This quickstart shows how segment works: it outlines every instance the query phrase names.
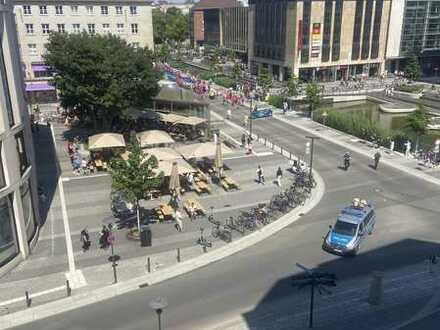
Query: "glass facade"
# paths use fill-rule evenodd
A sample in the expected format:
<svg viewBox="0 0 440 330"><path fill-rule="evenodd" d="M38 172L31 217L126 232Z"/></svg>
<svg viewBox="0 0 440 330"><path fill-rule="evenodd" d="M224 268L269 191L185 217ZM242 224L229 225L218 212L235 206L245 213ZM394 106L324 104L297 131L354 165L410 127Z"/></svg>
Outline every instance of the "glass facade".
<svg viewBox="0 0 440 330"><path fill-rule="evenodd" d="M330 49L331 27L332 23L333 7L333 0L326 0L325 2L324 17L323 38L322 45L322 56L321 58L322 62L328 62L330 58Z"/></svg>
<svg viewBox="0 0 440 330"><path fill-rule="evenodd" d="M379 52L380 33L382 16L383 6L383 0L376 0L375 13L374 18L373 31L371 49L371 56L369 56L373 59L378 58Z"/></svg>
<svg viewBox="0 0 440 330"><path fill-rule="evenodd" d="M440 2L436 2L432 1L429 7L429 14L427 22L426 32L426 36L424 48L427 49L440 49Z"/></svg>
<svg viewBox="0 0 440 330"><path fill-rule="evenodd" d="M287 2L283 1L277 2L258 1L256 4L255 13L255 21L259 23L255 25L255 41L254 52L255 56L280 61L284 61L285 57L285 46L286 24L286 20Z"/></svg>
<svg viewBox="0 0 440 330"><path fill-rule="evenodd" d="M303 25L302 29L303 33L302 38L301 61L301 63L308 63L309 61L310 45L310 35L311 13L311 0L305 0L303 3L303 19L302 23Z"/></svg>
<svg viewBox="0 0 440 330"><path fill-rule="evenodd" d="M373 6L374 2L372 1L367 1L366 4L365 9L364 20L363 33L362 42L361 59L368 59L369 57L370 47L371 27L373 10Z"/></svg>
<svg viewBox="0 0 440 330"><path fill-rule="evenodd" d="M362 25L362 19L363 15L364 1L362 0L356 0L356 4L355 15L353 31L352 53L352 60L359 60L360 50L361 31Z"/></svg>
<svg viewBox="0 0 440 330"><path fill-rule="evenodd" d="M343 0L336 0L335 5L334 24L333 31L332 52L332 61L338 61L340 57L341 29L342 24L343 8Z"/></svg>
<svg viewBox="0 0 440 330"><path fill-rule="evenodd" d="M5 102L4 106L6 107L7 117L8 115L9 126L11 127L15 125L14 119L9 91L9 86L7 77L5 64L2 45L2 37L0 33L0 85L1 89L5 91L0 97L4 97L5 98L4 102ZM0 24L3 24L1 17L0 18ZM1 103L1 98L0 101Z"/></svg>
<svg viewBox="0 0 440 330"><path fill-rule="evenodd" d="M27 237L29 241L33 238L36 231L36 224L35 217L33 209L31 191L29 179L27 179L20 188L20 193L22 201L22 207L24 220L26 228Z"/></svg>
<svg viewBox="0 0 440 330"><path fill-rule="evenodd" d="M401 51L402 55L409 55L415 52L418 53L423 49L423 39L425 28L425 22L427 14L428 5L428 1L407 1L406 3L403 26L401 45Z"/></svg>
<svg viewBox="0 0 440 330"><path fill-rule="evenodd" d="M12 205L12 195L8 195L0 199L0 266L6 263L13 258L19 253L19 248L16 234L14 216Z"/></svg>
<svg viewBox="0 0 440 330"><path fill-rule="evenodd" d="M16 143L19 161L20 169L21 174L23 174L29 166L29 162L27 157L23 132L19 132L15 137L16 137Z"/></svg>

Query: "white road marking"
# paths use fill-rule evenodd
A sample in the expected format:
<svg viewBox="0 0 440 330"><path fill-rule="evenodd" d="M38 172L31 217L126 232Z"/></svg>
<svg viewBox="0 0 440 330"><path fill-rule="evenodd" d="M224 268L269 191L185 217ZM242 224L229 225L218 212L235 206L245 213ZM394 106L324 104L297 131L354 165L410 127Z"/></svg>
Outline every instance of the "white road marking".
<svg viewBox="0 0 440 330"><path fill-rule="evenodd" d="M64 290L66 290L66 286L60 286L54 288L39 292L34 294L30 293L30 298L33 298L48 294L59 291ZM26 300L25 296L20 296L22 297L11 299L6 301L0 302L0 306L4 306L16 303L22 301Z"/></svg>
<svg viewBox="0 0 440 330"><path fill-rule="evenodd" d="M55 241L54 226L54 218L51 206L49 210L50 222L50 230L51 248L51 256L54 256L55 244L54 239ZM43 239L40 236L39 240Z"/></svg>
<svg viewBox="0 0 440 330"><path fill-rule="evenodd" d="M63 181L67 181L69 180L64 180L60 178L59 178L58 182L60 197L61 206L63 222L64 226L65 234L66 245L68 258L69 267L69 271L72 273L76 272L75 271L75 264L73 252L73 247L71 237L70 228L68 220L68 217L66 203L64 194Z"/></svg>

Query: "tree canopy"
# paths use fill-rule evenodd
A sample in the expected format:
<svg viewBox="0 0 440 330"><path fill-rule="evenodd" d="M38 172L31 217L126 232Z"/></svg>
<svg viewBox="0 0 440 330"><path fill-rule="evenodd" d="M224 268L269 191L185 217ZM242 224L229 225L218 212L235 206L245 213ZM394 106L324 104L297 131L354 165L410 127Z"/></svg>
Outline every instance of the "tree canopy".
<svg viewBox="0 0 440 330"><path fill-rule="evenodd" d="M270 88L272 87L272 77L270 74L268 69L263 67L260 70L258 77L258 85L259 85L266 91Z"/></svg>
<svg viewBox="0 0 440 330"><path fill-rule="evenodd" d="M407 61L407 62L405 66L405 76L412 80L416 80L420 78L421 74L421 71L419 62L417 56L414 54L412 54Z"/></svg>
<svg viewBox="0 0 440 330"><path fill-rule="evenodd" d="M309 104L310 110L310 114L318 107L321 102L321 98L319 85L314 82L312 82L307 84L306 89L306 96L305 101Z"/></svg>
<svg viewBox="0 0 440 330"><path fill-rule="evenodd" d="M299 88L301 87L301 83L298 77L292 75L289 79L287 83L288 95L290 96L294 96L294 97L298 96L299 92Z"/></svg>
<svg viewBox="0 0 440 330"><path fill-rule="evenodd" d="M416 145L415 149L417 152L419 143L420 136L421 136L427 133L427 127L430 122L430 119L425 110L423 106L420 105L417 110L409 114L406 118L406 125L410 130L416 134Z"/></svg>
<svg viewBox="0 0 440 330"><path fill-rule="evenodd" d="M154 40L156 44L162 44L166 42L174 43L180 43L188 39L189 35L189 15L182 14L181 10L175 7L171 7L164 13L158 8L153 9L153 18Z"/></svg>
<svg viewBox="0 0 440 330"><path fill-rule="evenodd" d="M147 106L158 91L159 74L154 70L152 63L152 54L148 49L131 47L126 41L116 36L108 35L99 35L54 33L50 35L44 60L54 73L53 85L58 89L62 107L70 109L76 109L80 119L91 118L95 124L101 123L102 127L108 126L114 118L120 116L127 108L141 108Z"/></svg>

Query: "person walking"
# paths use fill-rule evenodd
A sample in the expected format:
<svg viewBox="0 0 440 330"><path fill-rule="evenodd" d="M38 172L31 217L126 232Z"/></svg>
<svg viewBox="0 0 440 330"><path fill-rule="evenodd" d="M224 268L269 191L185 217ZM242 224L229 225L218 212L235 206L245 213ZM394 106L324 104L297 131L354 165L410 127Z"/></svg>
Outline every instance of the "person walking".
<svg viewBox="0 0 440 330"><path fill-rule="evenodd" d="M232 116L232 113L230 107L227 111L227 119L230 120Z"/></svg>
<svg viewBox="0 0 440 330"><path fill-rule="evenodd" d="M88 251L91 245L90 238L87 228L85 228L81 231L80 235L81 235L80 239L82 243L82 247L83 251L84 252Z"/></svg>
<svg viewBox="0 0 440 330"><path fill-rule="evenodd" d="M99 241L100 247L101 249L105 249L109 247L108 243L109 231L106 226L103 225L102 229L100 233Z"/></svg>
<svg viewBox="0 0 440 330"><path fill-rule="evenodd" d="M241 143L244 148L246 145L246 135L244 132L241 137Z"/></svg>
<svg viewBox="0 0 440 330"><path fill-rule="evenodd" d="M376 171L381 157L381 154L378 150L374 155L374 168Z"/></svg>
<svg viewBox="0 0 440 330"><path fill-rule="evenodd" d="M194 203L195 202L191 202L190 206L188 208L188 212L190 220L192 221L196 219L196 209Z"/></svg>
<svg viewBox="0 0 440 330"><path fill-rule="evenodd" d="M175 219L176 223L175 226L177 230L177 231L182 232L183 230L183 223L182 219L183 217L180 211L178 210L176 210L175 213Z"/></svg>
<svg viewBox="0 0 440 330"><path fill-rule="evenodd" d="M282 169L281 171L281 167L278 167L277 172L276 170L277 183L280 188L281 188L281 181L283 174Z"/></svg>
<svg viewBox="0 0 440 330"><path fill-rule="evenodd" d="M261 165L258 165L257 172L256 170L257 175L257 179L258 183L260 183L264 184L264 173L262 168Z"/></svg>
<svg viewBox="0 0 440 330"><path fill-rule="evenodd" d="M288 104L285 100L283 103L283 114L285 115L288 109Z"/></svg>

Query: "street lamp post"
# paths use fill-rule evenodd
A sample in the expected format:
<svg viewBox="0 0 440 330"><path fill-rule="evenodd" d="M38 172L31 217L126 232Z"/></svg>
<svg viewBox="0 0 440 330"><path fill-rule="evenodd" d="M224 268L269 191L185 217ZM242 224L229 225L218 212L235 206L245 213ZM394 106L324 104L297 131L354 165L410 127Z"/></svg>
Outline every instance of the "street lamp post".
<svg viewBox="0 0 440 330"><path fill-rule="evenodd" d="M115 285L118 281L117 278L117 274L116 267L118 266L117 261L121 260L119 255L115 255L114 250L115 237L111 230L110 233L110 235L108 236L107 243L110 244L111 248L111 255L108 259L112 264L114 279L114 283Z"/></svg>
<svg viewBox="0 0 440 330"><path fill-rule="evenodd" d="M328 115L327 111L324 111L322 115L323 119L323 125L326 126L326 119L328 116Z"/></svg>
<svg viewBox="0 0 440 330"><path fill-rule="evenodd" d="M310 163L309 176L310 182L312 179L312 169L313 165L314 147L314 140L316 139L320 139L319 137L311 136L307 136L305 137L311 140L310 161Z"/></svg>
<svg viewBox="0 0 440 330"><path fill-rule="evenodd" d="M168 304L165 298L161 297L157 297L150 301L149 305L156 313L158 317L158 330L162 330L161 315L163 311L168 305Z"/></svg>

